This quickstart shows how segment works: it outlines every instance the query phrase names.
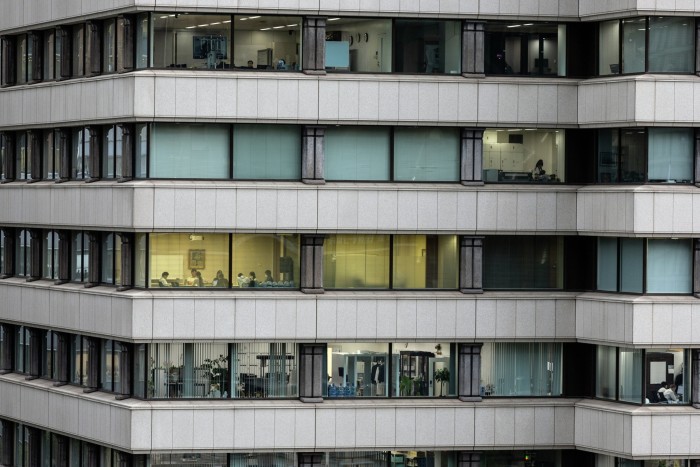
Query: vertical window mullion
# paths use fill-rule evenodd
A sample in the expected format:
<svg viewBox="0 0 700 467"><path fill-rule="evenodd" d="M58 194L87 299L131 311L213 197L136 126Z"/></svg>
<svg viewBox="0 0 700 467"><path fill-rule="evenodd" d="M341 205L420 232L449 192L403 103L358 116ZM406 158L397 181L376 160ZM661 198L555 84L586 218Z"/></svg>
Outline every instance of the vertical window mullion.
<svg viewBox="0 0 700 467"><path fill-rule="evenodd" d="M620 381L620 347L616 347L615 380L615 401L619 401L620 397L619 391Z"/></svg>
<svg viewBox="0 0 700 467"><path fill-rule="evenodd" d="M388 343L388 352L387 365L389 374L387 378L385 378L386 384L387 385L385 394L389 398L393 398L393 388L395 383L397 384L399 383L394 381L393 360L393 343Z"/></svg>

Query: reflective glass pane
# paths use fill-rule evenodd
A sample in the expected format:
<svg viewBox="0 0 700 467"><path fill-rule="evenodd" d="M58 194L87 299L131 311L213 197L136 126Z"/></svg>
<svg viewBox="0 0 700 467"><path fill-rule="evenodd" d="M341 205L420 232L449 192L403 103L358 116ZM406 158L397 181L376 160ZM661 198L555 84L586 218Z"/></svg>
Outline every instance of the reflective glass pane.
<svg viewBox="0 0 700 467"><path fill-rule="evenodd" d="M135 33L136 35L135 43L136 47L136 68L139 69L147 68L149 65L148 55L149 47L148 41L149 29L149 13L142 13L137 16L136 29Z"/></svg>
<svg viewBox="0 0 700 467"><path fill-rule="evenodd" d="M450 352L450 344L446 342L438 343L393 343L392 350L392 374L390 379L391 385L390 389L392 397L427 397L455 395L457 378L456 369L456 360Z"/></svg>
<svg viewBox="0 0 700 467"><path fill-rule="evenodd" d="M153 124L151 135L150 166L150 177L155 178L220 179L229 178L230 144L230 133L228 125L212 124L159 124Z"/></svg>
<svg viewBox="0 0 700 467"><path fill-rule="evenodd" d="M297 16L268 16L248 15L242 16L236 15L234 19L234 60L233 67L241 69L274 70L281 71L300 70L301 32L302 18Z"/></svg>
<svg viewBox="0 0 700 467"><path fill-rule="evenodd" d="M688 294L692 293L693 271L693 263L692 245L691 240L649 239L647 251L647 286L646 291L650 293L683 293Z"/></svg>
<svg viewBox="0 0 700 467"><path fill-rule="evenodd" d="M694 137L693 130L680 128L648 128L649 139L648 158L649 171L648 180L674 183L679 182L690 183L693 178L694 150Z"/></svg>
<svg viewBox="0 0 700 467"><path fill-rule="evenodd" d="M631 183L643 183L646 179L646 132L642 129L622 129L621 134L620 159L621 181Z"/></svg>
<svg viewBox="0 0 700 467"><path fill-rule="evenodd" d="M549 236L489 236L484 239L483 270L483 287L491 289L554 289L562 287L563 256L560 238Z"/></svg>
<svg viewBox="0 0 700 467"><path fill-rule="evenodd" d="M481 380L481 393L485 396L561 396L562 374L562 345L553 343L485 343L482 349Z"/></svg>
<svg viewBox="0 0 700 467"><path fill-rule="evenodd" d="M230 63L230 54L231 40L230 27L231 17L227 15L206 15L182 13L178 14L164 14L154 13L152 17L153 29L153 50L152 65L157 68L188 68L221 69ZM141 51L141 61L143 56L143 51Z"/></svg>
<svg viewBox="0 0 700 467"><path fill-rule="evenodd" d="M394 133L394 179L398 181L460 181L460 141L458 130L453 128L395 128Z"/></svg>
<svg viewBox="0 0 700 467"><path fill-rule="evenodd" d="M615 399L616 395L615 387L616 383L617 351L616 347L606 346L597 346L596 373L596 397L611 399Z"/></svg>
<svg viewBox="0 0 700 467"><path fill-rule="evenodd" d="M137 124L135 127L135 143L134 147L135 151L134 158L135 167L134 172L136 178L146 178L147 174L148 162L147 158L148 154L148 126L145 124Z"/></svg>
<svg viewBox="0 0 700 467"><path fill-rule="evenodd" d="M325 65L327 70L375 73L380 72L391 72L392 62L392 35L391 20L385 19L337 18L328 18L326 29L326 48Z"/></svg>
<svg viewBox="0 0 700 467"><path fill-rule="evenodd" d="M683 72L690 73L695 71L695 23L694 18L672 17L657 17L651 16L649 20L649 33L648 72Z"/></svg>
<svg viewBox="0 0 700 467"><path fill-rule="evenodd" d="M103 48L102 55L102 72L107 73L116 72L116 21L113 19L104 21L103 26L103 37L102 44Z"/></svg>
<svg viewBox="0 0 700 467"><path fill-rule="evenodd" d="M459 274L458 267L459 258L457 236L445 235L394 235L393 240L393 289L456 289L458 285Z"/></svg>
<svg viewBox="0 0 700 467"><path fill-rule="evenodd" d="M644 239L624 238L620 240L621 251L620 276L620 292L643 293L643 273L644 269L643 260Z"/></svg>
<svg viewBox="0 0 700 467"><path fill-rule="evenodd" d="M620 24L620 20L611 20L613 21L601 22L599 26L599 75L620 74L619 53L619 44Z"/></svg>
<svg viewBox="0 0 700 467"><path fill-rule="evenodd" d="M17 84L23 84L27 82L27 36L23 34L17 37L16 46L16 74L17 72L16 81Z"/></svg>
<svg viewBox="0 0 700 467"><path fill-rule="evenodd" d="M394 36L395 40L393 51L396 72L413 73L434 73L457 74L461 73L461 21L412 20L396 19L394 23Z"/></svg>
<svg viewBox="0 0 700 467"><path fill-rule="evenodd" d="M301 127L294 125L256 125L240 124L233 127L233 151L234 169L233 174L235 179L258 179L299 180L301 176Z"/></svg>
<svg viewBox="0 0 700 467"><path fill-rule="evenodd" d="M389 251L390 237L386 235L331 235L324 241L324 264L323 271L325 288L389 288Z"/></svg>
<svg viewBox="0 0 700 467"><path fill-rule="evenodd" d="M623 33L622 44L622 61L623 65L622 70L623 73L641 73L645 71L646 37L646 18L635 18L633 19L622 20Z"/></svg>
<svg viewBox="0 0 700 467"><path fill-rule="evenodd" d="M43 253L42 258L44 263L43 276L44 278L53 279L58 279L59 237L55 231L49 231L44 233L43 242Z"/></svg>
<svg viewBox="0 0 700 467"><path fill-rule="evenodd" d="M326 129L324 141L325 149L324 169L326 180L358 181L363 180L390 181L390 158L391 152L390 127L345 127L330 127Z"/></svg>
<svg viewBox="0 0 700 467"><path fill-rule="evenodd" d="M616 129L604 129L598 131L598 182L603 183L618 183L619 148L619 131Z"/></svg>
<svg viewBox="0 0 700 467"><path fill-rule="evenodd" d="M618 263L617 238L598 238L597 265L597 290L604 291L617 291Z"/></svg>
<svg viewBox="0 0 700 467"><path fill-rule="evenodd" d="M199 287L213 287L219 270L227 274L229 259L229 251L228 234L150 234L150 256L149 260L150 268L150 287L176 287L180 286Z"/></svg>
<svg viewBox="0 0 700 467"><path fill-rule="evenodd" d="M483 159L484 181L512 183L519 182L533 182L546 183L563 181L564 163L564 131L556 130L512 129L484 130L483 139Z"/></svg>
<svg viewBox="0 0 700 467"><path fill-rule="evenodd" d="M619 399L628 402L640 403L642 399L642 370L643 362L641 349L627 349L621 348L619 358L620 358L619 365Z"/></svg>

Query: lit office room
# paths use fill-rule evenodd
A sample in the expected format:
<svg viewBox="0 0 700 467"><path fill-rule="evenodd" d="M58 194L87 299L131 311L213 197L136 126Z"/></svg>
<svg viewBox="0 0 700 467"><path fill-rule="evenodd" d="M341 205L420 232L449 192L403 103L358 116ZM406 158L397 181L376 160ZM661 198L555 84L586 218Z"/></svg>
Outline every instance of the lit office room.
<svg viewBox="0 0 700 467"><path fill-rule="evenodd" d="M294 70L299 69L299 57L301 22L301 17L205 15L181 13L177 14L154 14L152 24L152 66L156 68L219 69Z"/></svg>
<svg viewBox="0 0 700 467"><path fill-rule="evenodd" d="M384 19L340 18L328 18L326 30L326 69L330 71L371 72L392 72L392 20Z"/></svg>
<svg viewBox="0 0 700 467"><path fill-rule="evenodd" d="M483 147L484 181L508 183L521 182L529 182L548 183L564 181L564 130L530 129L489 129L483 132Z"/></svg>

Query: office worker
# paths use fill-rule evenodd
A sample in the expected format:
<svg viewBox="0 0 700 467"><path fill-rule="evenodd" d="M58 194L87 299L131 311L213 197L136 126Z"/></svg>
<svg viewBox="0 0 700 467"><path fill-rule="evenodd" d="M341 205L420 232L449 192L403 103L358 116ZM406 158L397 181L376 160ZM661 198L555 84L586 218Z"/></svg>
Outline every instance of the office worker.
<svg viewBox="0 0 700 467"><path fill-rule="evenodd" d="M254 62L252 60L248 60L247 64L247 68L254 69Z"/></svg>
<svg viewBox="0 0 700 467"><path fill-rule="evenodd" d="M228 282L223 273L221 270L217 270L216 276L212 282L213 287L228 287Z"/></svg>
<svg viewBox="0 0 700 467"><path fill-rule="evenodd" d="M196 274L196 281L195 286L198 287L203 287L203 280L202 275L200 271L197 271Z"/></svg>
<svg viewBox="0 0 700 467"><path fill-rule="evenodd" d="M249 279L241 273L239 272L237 276L237 282L239 287L248 287L248 285Z"/></svg>
<svg viewBox="0 0 700 467"><path fill-rule="evenodd" d="M162 287L169 287L172 285L167 281L169 274L166 270L162 274L160 279L159 280L159 286Z"/></svg>
<svg viewBox="0 0 700 467"><path fill-rule="evenodd" d="M271 271L266 269L265 274L264 282L273 282L274 280L271 274Z"/></svg>
<svg viewBox="0 0 700 467"><path fill-rule="evenodd" d="M199 272L195 269L191 269L191 276L186 279L186 284L189 286L197 286L198 279L197 276L197 272Z"/></svg>
<svg viewBox="0 0 700 467"><path fill-rule="evenodd" d="M255 287L257 286L256 275L254 271L251 271L249 274L248 283L248 287Z"/></svg>
<svg viewBox="0 0 700 467"><path fill-rule="evenodd" d="M533 179L536 180L545 180L546 178L546 172L543 168L543 160L539 159L536 164L534 169L533 170Z"/></svg>

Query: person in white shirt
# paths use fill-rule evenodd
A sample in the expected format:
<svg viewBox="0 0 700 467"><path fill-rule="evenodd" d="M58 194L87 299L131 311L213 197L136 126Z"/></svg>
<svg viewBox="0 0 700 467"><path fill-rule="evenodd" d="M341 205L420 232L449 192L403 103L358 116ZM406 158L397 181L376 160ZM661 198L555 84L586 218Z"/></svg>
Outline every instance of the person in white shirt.
<svg viewBox="0 0 700 467"><path fill-rule="evenodd" d="M170 274L166 271L167 272L163 272L161 278L159 279L159 283L160 287L170 287L171 285L168 281L167 279L169 275Z"/></svg>

